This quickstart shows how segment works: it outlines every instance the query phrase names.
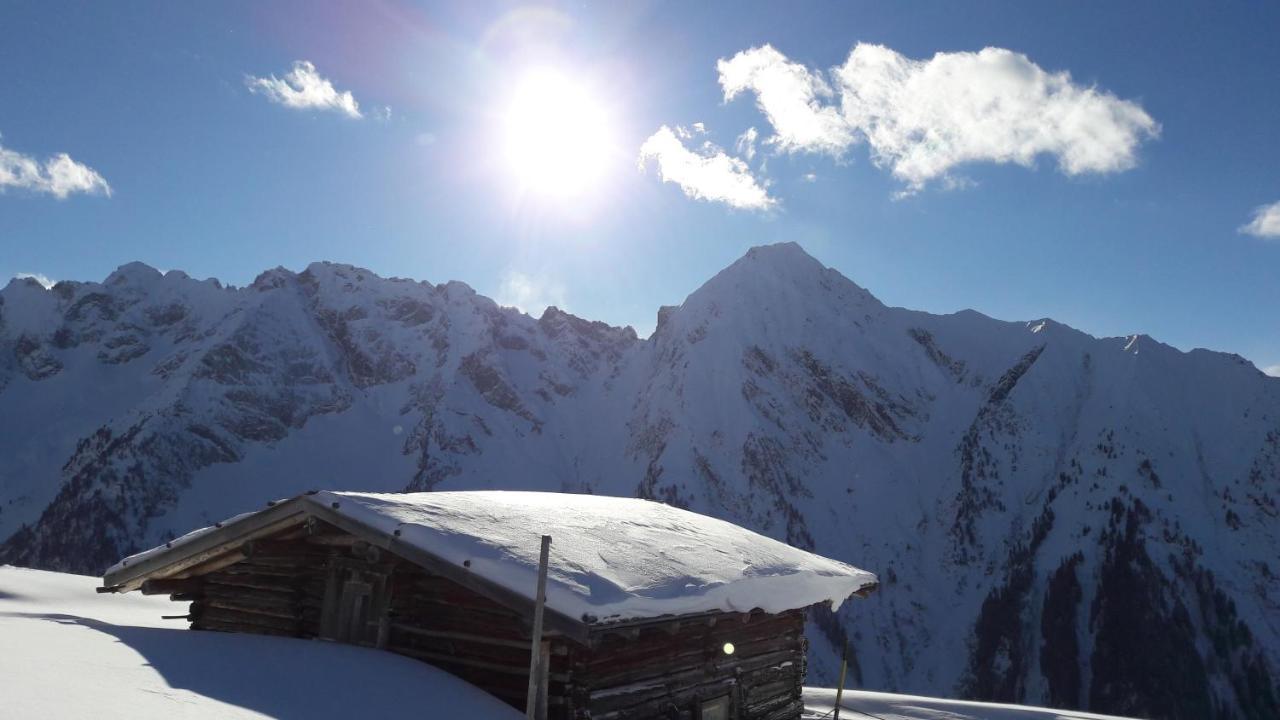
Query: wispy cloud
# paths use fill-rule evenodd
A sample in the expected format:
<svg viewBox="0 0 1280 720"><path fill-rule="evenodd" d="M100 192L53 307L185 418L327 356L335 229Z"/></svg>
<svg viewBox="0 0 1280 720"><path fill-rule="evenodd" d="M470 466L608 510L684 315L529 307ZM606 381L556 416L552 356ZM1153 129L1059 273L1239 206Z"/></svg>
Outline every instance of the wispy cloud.
<svg viewBox="0 0 1280 720"><path fill-rule="evenodd" d="M50 288L57 282L40 273L32 273L18 272L14 277L18 279L32 279L36 281L46 289Z"/></svg>
<svg viewBox="0 0 1280 720"><path fill-rule="evenodd" d="M974 52L939 53L926 60L914 60L882 45L857 44L844 64L825 73L792 61L769 45L743 51L717 65L726 102L751 91L775 133L764 141L781 152L815 152L840 158L856 144L867 143L873 161L906 183L909 194L938 179L947 187L965 184L963 180L950 181L952 168L971 162L1010 163L1031 168L1039 156L1053 157L1064 174L1111 173L1133 168L1141 142L1159 136L1160 126L1140 105L1092 86L1077 84L1068 72L1047 72L1022 54L996 47Z"/></svg>
<svg viewBox="0 0 1280 720"><path fill-rule="evenodd" d="M755 127L751 127L736 139L735 148L737 153L749 162L753 159L756 153L756 144L758 137L758 132Z"/></svg>
<svg viewBox="0 0 1280 720"><path fill-rule="evenodd" d="M1266 374L1273 377L1280 377L1280 364L1265 367L1262 371Z"/></svg>
<svg viewBox="0 0 1280 720"><path fill-rule="evenodd" d="M1239 232L1265 239L1280 239L1280 201L1274 203L1258 207L1255 211L1253 219L1245 225L1239 228Z"/></svg>
<svg viewBox="0 0 1280 720"><path fill-rule="evenodd" d="M111 195L111 188L102 176L90 167L74 160L65 153L55 154L42 163L34 158L0 146L0 193L11 187L38 193L50 194L59 199L63 199L74 193Z"/></svg>
<svg viewBox="0 0 1280 720"><path fill-rule="evenodd" d="M319 75L314 65L310 61L300 60L294 62L291 70L280 79L273 75L266 77L246 76L246 84L251 92L262 94L270 100L290 108L301 109L334 110L353 118L362 118L358 103L350 91L338 92L329 80Z"/></svg>
<svg viewBox="0 0 1280 720"><path fill-rule="evenodd" d="M555 306L563 310L567 309L566 292L562 284L554 280L509 269L504 275L495 300L501 305L515 308L537 318L550 306Z"/></svg>
<svg viewBox="0 0 1280 720"><path fill-rule="evenodd" d="M741 52L727 60L722 59L716 63L725 100L729 101L745 91L755 91L759 107L774 128L775 135L767 141L784 151L809 150L839 155L854 142L853 133L836 108L828 103L834 98L834 92L820 73L810 71L801 64L792 62L770 45Z"/></svg>
<svg viewBox="0 0 1280 720"><path fill-rule="evenodd" d="M654 160L661 180L678 184L688 197L724 203L736 208L756 210L765 210L775 207L777 202L755 178L744 161L729 155L711 143L706 141L700 151L696 152L686 147L680 137L690 138L690 131L677 127L674 131L669 127L663 126L647 139L640 149L639 163L642 171Z"/></svg>

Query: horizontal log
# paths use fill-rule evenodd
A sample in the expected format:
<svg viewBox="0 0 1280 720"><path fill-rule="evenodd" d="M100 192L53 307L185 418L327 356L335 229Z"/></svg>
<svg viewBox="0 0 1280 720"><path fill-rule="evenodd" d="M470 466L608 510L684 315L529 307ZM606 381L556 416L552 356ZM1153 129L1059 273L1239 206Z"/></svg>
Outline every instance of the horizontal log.
<svg viewBox="0 0 1280 720"><path fill-rule="evenodd" d="M294 620L267 616L257 613L214 607L203 608L196 622L202 623L215 622L270 628L290 632L296 631L298 622Z"/></svg>
<svg viewBox="0 0 1280 720"><path fill-rule="evenodd" d="M253 588L242 586L227 585L210 582L205 587L202 593L204 597L217 597L224 598L228 597L247 598L253 599L268 603L277 602L293 604L297 602L297 593L291 588L282 590Z"/></svg>
<svg viewBox="0 0 1280 720"><path fill-rule="evenodd" d="M590 678L593 686L605 686L618 684L620 680L637 681L663 673L683 668L702 668L721 665L731 667L755 666L762 657L764 662L770 662L769 658L780 658L778 662L799 660L804 654L804 645L795 638L773 641L761 641L737 646L733 655L724 655L719 646L708 648L673 648L667 653L656 652L637 657L603 658L596 656L585 662L579 657L575 663L575 668L585 676Z"/></svg>
<svg viewBox="0 0 1280 720"><path fill-rule="evenodd" d="M669 685L679 687L706 677L732 677L736 672L745 675L798 659L799 653L795 651L781 651L751 658L738 658L723 662L707 662L695 665L674 668L657 663L652 663L627 670L608 674L589 672L577 675L585 689L593 693L627 685L661 681Z"/></svg>
<svg viewBox="0 0 1280 720"><path fill-rule="evenodd" d="M297 621L300 617L299 613L287 606L275 608L245 604L229 600L208 599L203 602L207 608L214 608L270 617Z"/></svg>
<svg viewBox="0 0 1280 720"><path fill-rule="evenodd" d="M524 641L514 640L469 633L427 629L394 621L391 625L392 630L410 634L420 637L447 640L455 640L467 642L492 645L522 650L527 653L531 648L531 641Z"/></svg>
<svg viewBox="0 0 1280 720"><path fill-rule="evenodd" d="M245 573L241 574L221 573L216 573L205 577L206 581L220 585L289 592L294 592L301 583L297 578L277 575L260 575Z"/></svg>
<svg viewBox="0 0 1280 720"><path fill-rule="evenodd" d="M432 664L443 665L458 665L471 668L476 668L509 675L528 677L529 669L527 663L523 665L512 665L483 661L461 656L441 653L426 652L418 649L401 645L389 645L385 648L392 652L428 661ZM569 676L562 673L548 673L549 680L556 682L565 682L569 681Z"/></svg>
<svg viewBox="0 0 1280 720"><path fill-rule="evenodd" d="M169 578L161 579L150 579L143 582L139 591L144 595L161 595L165 594L198 592L203 585L203 579L196 577L191 578L173 579Z"/></svg>
<svg viewBox="0 0 1280 720"><path fill-rule="evenodd" d="M191 629L222 632L241 633L267 635L285 637L296 637L297 633L291 630L274 628L262 626L212 619L202 619L192 624Z"/></svg>

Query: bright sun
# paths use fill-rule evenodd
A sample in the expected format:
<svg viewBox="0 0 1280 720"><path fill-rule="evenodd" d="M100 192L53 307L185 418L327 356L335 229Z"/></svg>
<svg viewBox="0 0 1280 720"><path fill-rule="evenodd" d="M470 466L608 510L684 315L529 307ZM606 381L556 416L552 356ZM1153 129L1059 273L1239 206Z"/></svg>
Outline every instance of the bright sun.
<svg viewBox="0 0 1280 720"><path fill-rule="evenodd" d="M528 73L517 87L505 116L505 152L509 167L525 191L567 198L579 197L597 186L605 169L613 146L609 120L603 107L585 88L559 72L544 69Z"/></svg>

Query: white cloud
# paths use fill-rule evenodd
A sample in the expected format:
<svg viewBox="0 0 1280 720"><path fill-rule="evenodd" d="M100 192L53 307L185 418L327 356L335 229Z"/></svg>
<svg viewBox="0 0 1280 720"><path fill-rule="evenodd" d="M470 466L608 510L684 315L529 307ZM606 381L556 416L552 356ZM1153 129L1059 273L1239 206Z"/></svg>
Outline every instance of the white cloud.
<svg viewBox="0 0 1280 720"><path fill-rule="evenodd" d="M751 127L741 135L738 138L735 144L735 149L738 154L744 157L748 162L752 160L756 153L756 143L758 136L758 132L755 127Z"/></svg>
<svg viewBox="0 0 1280 720"><path fill-rule="evenodd" d="M534 317L540 316L548 306L554 306L567 311L566 294L564 286L558 282L544 277L536 277L525 273L509 270L504 275L495 300L500 305L515 308Z"/></svg>
<svg viewBox="0 0 1280 720"><path fill-rule="evenodd" d="M1069 175L1116 172L1135 166L1137 145L1159 133L1159 126L1139 105L1091 87L1075 84L1068 72L1047 73L1024 55L1000 48L987 48L979 52L939 53L927 61L912 60L884 46L858 44L844 65L833 70L841 90L843 118L869 143L875 160L914 188L944 176L956 165L971 162L1015 163L1028 168L1041 153L1055 156L1062 171Z"/></svg>
<svg viewBox="0 0 1280 720"><path fill-rule="evenodd" d="M1276 364L1263 369L1263 372L1268 375L1274 377L1280 377L1280 364Z"/></svg>
<svg viewBox="0 0 1280 720"><path fill-rule="evenodd" d="M1275 239L1280 238L1280 201L1271 204L1258 207L1251 222L1239 228L1239 232L1266 239Z"/></svg>
<svg viewBox="0 0 1280 720"><path fill-rule="evenodd" d="M651 159L656 162L661 180L678 184L688 197L724 203L736 208L762 210L774 207L777 201L770 197L763 186L752 176L745 162L729 155L709 142L704 144L701 153L687 149L677 135L682 129L673 130L663 125L659 130L647 139L640 149L639 161L642 171Z"/></svg>
<svg viewBox="0 0 1280 720"><path fill-rule="evenodd" d="M46 289L50 288L57 282L40 273L32 273L18 272L14 277L18 279L31 279L35 280L39 283Z"/></svg>
<svg viewBox="0 0 1280 720"><path fill-rule="evenodd" d="M264 94L271 101L296 109L314 109L339 111L353 118L362 118L358 103L350 91L338 92L330 81L320 76L311 62L301 60L293 62L292 70L282 78L277 78L273 75L265 78L246 76L246 84L251 92Z"/></svg>
<svg viewBox="0 0 1280 720"><path fill-rule="evenodd" d="M437 141L437 137L434 133L428 132L421 132L415 138L416 144L423 147L428 147L435 144Z"/></svg>
<svg viewBox="0 0 1280 720"><path fill-rule="evenodd" d="M1135 166L1137 146L1160 133L1159 125L1137 104L1091 86L1076 84L1067 72L1047 73L1024 55L995 47L976 52L939 53L929 60L913 60L882 45L857 44L844 64L831 70L829 83L823 73L793 62L769 45L744 51L717 64L726 101L747 90L754 92L776 135L766 140L781 150L819 152L839 157L854 144L867 142L874 160L916 191L930 181L947 178L954 167L971 162L1013 163L1030 168L1040 155L1053 155L1066 175L1118 172Z"/></svg>
<svg viewBox="0 0 1280 720"><path fill-rule="evenodd" d="M50 194L59 199L65 199L69 194L77 193L111 195L111 188L102 176L87 166L77 162L65 153L56 154L42 163L34 158L0 146L0 193L9 187Z"/></svg>
<svg viewBox="0 0 1280 720"><path fill-rule="evenodd" d="M718 61L717 66L725 100L729 101L744 91L755 91L759 105L777 134L768 141L785 151L808 150L839 155L854 142L853 133L835 107L825 103L835 95L820 73L810 71L801 64L788 61L784 55L769 45L737 53L732 59Z"/></svg>

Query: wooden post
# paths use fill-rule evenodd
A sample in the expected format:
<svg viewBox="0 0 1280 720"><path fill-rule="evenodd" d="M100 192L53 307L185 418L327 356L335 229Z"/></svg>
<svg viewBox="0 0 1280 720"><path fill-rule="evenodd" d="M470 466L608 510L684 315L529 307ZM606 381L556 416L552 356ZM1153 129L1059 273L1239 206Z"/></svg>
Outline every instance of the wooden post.
<svg viewBox="0 0 1280 720"><path fill-rule="evenodd" d="M543 616L551 536L545 535L541 539L541 547L535 601L535 607L530 652L530 668L526 707L526 720L546 720L547 668L544 658L542 642Z"/></svg>
<svg viewBox="0 0 1280 720"><path fill-rule="evenodd" d="M843 648L840 674L833 714L833 720L839 720L846 674L847 666L848 642L846 641Z"/></svg>

